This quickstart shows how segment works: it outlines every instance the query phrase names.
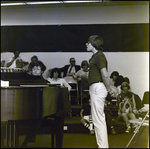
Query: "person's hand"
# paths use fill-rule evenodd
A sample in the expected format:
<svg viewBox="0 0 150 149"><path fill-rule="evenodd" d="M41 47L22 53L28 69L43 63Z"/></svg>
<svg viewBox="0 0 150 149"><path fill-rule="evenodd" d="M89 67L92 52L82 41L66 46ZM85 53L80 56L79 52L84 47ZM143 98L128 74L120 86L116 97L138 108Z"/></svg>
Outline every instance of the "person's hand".
<svg viewBox="0 0 150 149"><path fill-rule="evenodd" d="M133 113L137 114L135 113L137 113L139 112L135 109L134 108Z"/></svg>

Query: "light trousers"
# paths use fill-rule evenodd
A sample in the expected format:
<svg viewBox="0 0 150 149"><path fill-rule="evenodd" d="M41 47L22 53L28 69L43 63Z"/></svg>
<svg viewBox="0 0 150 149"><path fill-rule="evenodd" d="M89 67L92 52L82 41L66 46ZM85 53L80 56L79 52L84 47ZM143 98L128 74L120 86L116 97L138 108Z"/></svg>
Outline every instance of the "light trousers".
<svg viewBox="0 0 150 149"><path fill-rule="evenodd" d="M101 82L97 83L95 83L90 86L89 89L90 96L91 100L91 111L93 122L95 129L96 140L97 142L98 148L107 148L109 147L108 142L108 138L106 122L104 110L105 99L107 95L108 92L107 91L105 85Z"/></svg>

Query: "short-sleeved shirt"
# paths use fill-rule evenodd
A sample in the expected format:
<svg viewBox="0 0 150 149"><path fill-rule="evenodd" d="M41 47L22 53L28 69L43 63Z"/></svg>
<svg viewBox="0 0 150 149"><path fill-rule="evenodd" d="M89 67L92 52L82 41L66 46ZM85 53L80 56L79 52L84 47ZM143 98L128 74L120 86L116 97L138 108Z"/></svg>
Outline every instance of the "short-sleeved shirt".
<svg viewBox="0 0 150 149"><path fill-rule="evenodd" d="M89 61L89 65L90 67L88 79L90 85L94 83L103 82L100 70L103 68L106 68L107 70L107 61L105 55L101 52L103 51L99 51L93 55Z"/></svg>

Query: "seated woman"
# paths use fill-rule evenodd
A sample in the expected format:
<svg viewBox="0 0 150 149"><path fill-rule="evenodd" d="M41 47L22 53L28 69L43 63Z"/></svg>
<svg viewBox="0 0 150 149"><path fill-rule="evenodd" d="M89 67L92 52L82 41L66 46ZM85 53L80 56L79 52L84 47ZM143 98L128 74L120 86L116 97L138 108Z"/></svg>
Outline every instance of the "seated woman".
<svg viewBox="0 0 150 149"><path fill-rule="evenodd" d="M117 96L119 108L118 113L118 120L121 121L123 120L126 124L127 129L126 130L125 132L127 133L131 132L131 128L129 120L132 119L136 119L135 114L137 114L136 104L135 102L134 95L133 93L129 91L130 87L128 83L127 82L123 82L121 85L121 90L122 90L120 94ZM136 128L136 126L134 123L132 126L133 130L134 128L133 133Z"/></svg>
<svg viewBox="0 0 150 149"><path fill-rule="evenodd" d="M119 72L117 71L113 71L110 76L110 85L114 86L115 83L117 78L118 78L119 74Z"/></svg>
<svg viewBox="0 0 150 149"><path fill-rule="evenodd" d="M49 77L48 75L46 80L50 82L50 84L60 84L60 86L65 87L67 87L69 92L71 90L71 86L64 80L66 79L61 78L61 73L59 69L60 68L53 68L51 71L50 75Z"/></svg>

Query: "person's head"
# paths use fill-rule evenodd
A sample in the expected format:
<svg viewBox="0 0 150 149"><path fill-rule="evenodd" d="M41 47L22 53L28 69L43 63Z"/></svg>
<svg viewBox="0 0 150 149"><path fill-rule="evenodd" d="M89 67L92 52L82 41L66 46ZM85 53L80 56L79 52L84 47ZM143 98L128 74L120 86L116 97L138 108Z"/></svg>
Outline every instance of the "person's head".
<svg viewBox="0 0 150 149"><path fill-rule="evenodd" d="M61 78L61 73L59 68L53 68L51 71L51 78Z"/></svg>
<svg viewBox="0 0 150 149"><path fill-rule="evenodd" d="M34 65L32 68L31 74L36 76L40 76L42 71L41 70L41 66L37 65L38 66Z"/></svg>
<svg viewBox="0 0 150 149"><path fill-rule="evenodd" d="M125 93L127 93L129 91L130 87L128 83L127 82L123 82L121 85L121 90Z"/></svg>
<svg viewBox="0 0 150 149"><path fill-rule="evenodd" d="M38 61L38 57L34 55L34 56L31 57L31 62L37 63L36 62Z"/></svg>
<svg viewBox="0 0 150 149"><path fill-rule="evenodd" d="M14 52L14 56L15 58L19 57L20 53L21 52L17 50L15 51Z"/></svg>
<svg viewBox="0 0 150 149"><path fill-rule="evenodd" d="M120 74L116 71L113 71L110 76L111 79L112 77L113 82L115 82L119 75Z"/></svg>
<svg viewBox="0 0 150 149"><path fill-rule="evenodd" d="M89 65L87 60L83 60L81 63L81 68L83 68L83 70L87 70L89 66Z"/></svg>
<svg viewBox="0 0 150 149"><path fill-rule="evenodd" d="M37 62L38 63L32 63L31 68L31 74L34 75L39 76L43 74L41 73L43 73L41 64Z"/></svg>
<svg viewBox="0 0 150 149"><path fill-rule="evenodd" d="M130 81L128 77L124 77L124 82L128 82L126 83L130 84Z"/></svg>
<svg viewBox="0 0 150 149"><path fill-rule="evenodd" d="M102 52L103 48L103 38L102 38L98 35L93 35L88 38L88 43L86 45L87 47L87 51L92 51L93 47L97 50L101 50Z"/></svg>
<svg viewBox="0 0 150 149"><path fill-rule="evenodd" d="M76 60L75 62L75 58L71 57L73 58L70 58L69 63L70 61L70 65L75 66Z"/></svg>
<svg viewBox="0 0 150 149"><path fill-rule="evenodd" d="M116 80L114 84L116 87L120 86L124 81L124 77L121 75L119 75Z"/></svg>

